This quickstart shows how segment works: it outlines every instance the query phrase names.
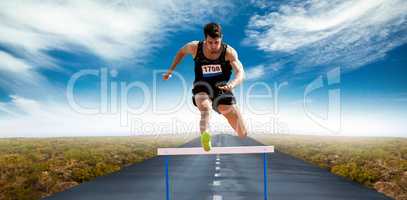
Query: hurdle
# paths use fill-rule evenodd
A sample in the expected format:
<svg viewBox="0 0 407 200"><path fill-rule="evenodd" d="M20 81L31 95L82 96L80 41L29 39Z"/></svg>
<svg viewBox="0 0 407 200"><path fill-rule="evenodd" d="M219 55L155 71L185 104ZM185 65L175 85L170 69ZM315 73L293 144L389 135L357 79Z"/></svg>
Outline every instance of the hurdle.
<svg viewBox="0 0 407 200"><path fill-rule="evenodd" d="M166 196L166 200L170 200L169 172L169 157L179 155L212 155L217 154L215 155L222 154L263 154L263 165L264 187L264 200L268 200L268 187L267 164L267 153L274 153L274 146L242 146L238 147L212 147L210 151L205 152L202 147L182 148L157 148L157 156L164 156L165 164L165 178Z"/></svg>

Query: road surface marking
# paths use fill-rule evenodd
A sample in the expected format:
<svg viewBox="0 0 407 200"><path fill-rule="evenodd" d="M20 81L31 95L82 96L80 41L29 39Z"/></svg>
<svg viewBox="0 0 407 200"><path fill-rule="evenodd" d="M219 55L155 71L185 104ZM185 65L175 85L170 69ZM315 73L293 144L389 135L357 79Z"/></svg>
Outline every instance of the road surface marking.
<svg viewBox="0 0 407 200"><path fill-rule="evenodd" d="M217 162L214 164L219 165L220 165L220 162Z"/></svg>
<svg viewBox="0 0 407 200"><path fill-rule="evenodd" d="M224 198L220 195L213 195L213 200L221 200Z"/></svg>
<svg viewBox="0 0 407 200"><path fill-rule="evenodd" d="M215 173L214 175L215 177L219 177L220 175L220 173Z"/></svg>
<svg viewBox="0 0 407 200"><path fill-rule="evenodd" d="M215 170L219 171L220 169L220 167L216 167Z"/></svg>
<svg viewBox="0 0 407 200"><path fill-rule="evenodd" d="M221 184L221 182L219 181L213 181L213 186L220 186Z"/></svg>

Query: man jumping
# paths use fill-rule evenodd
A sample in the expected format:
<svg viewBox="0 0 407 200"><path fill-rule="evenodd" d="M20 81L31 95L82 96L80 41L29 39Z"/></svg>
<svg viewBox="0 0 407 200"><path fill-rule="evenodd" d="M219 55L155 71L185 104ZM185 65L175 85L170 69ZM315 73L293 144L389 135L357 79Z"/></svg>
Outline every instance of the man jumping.
<svg viewBox="0 0 407 200"><path fill-rule="evenodd" d="M170 68L163 76L163 80L168 80L171 76L176 67L187 54L192 54L195 64L195 78L192 91L193 94L192 99L194 105L200 110L201 116L200 122L201 144L205 151L211 150L211 136L208 130L209 115L211 107L217 112L225 117L231 126L243 140L247 135L247 131L238 107L236 105L236 100L233 94L232 89L242 82L244 78L244 71L241 62L239 61L237 52L230 46L222 42L222 35L221 26L216 23L210 23L204 26L204 31L205 41L192 41L183 46L177 53ZM236 77L230 82L229 81L233 69Z"/></svg>

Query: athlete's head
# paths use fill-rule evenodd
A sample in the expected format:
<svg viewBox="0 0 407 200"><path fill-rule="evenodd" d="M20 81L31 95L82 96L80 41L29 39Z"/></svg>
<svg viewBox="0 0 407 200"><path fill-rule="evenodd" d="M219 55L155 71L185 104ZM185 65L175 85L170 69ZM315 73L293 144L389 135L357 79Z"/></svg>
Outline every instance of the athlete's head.
<svg viewBox="0 0 407 200"><path fill-rule="evenodd" d="M215 53L218 52L221 47L222 38L222 34L221 27L219 24L215 23L212 22L205 25L204 30L205 40L207 45L206 45L209 50L211 53Z"/></svg>

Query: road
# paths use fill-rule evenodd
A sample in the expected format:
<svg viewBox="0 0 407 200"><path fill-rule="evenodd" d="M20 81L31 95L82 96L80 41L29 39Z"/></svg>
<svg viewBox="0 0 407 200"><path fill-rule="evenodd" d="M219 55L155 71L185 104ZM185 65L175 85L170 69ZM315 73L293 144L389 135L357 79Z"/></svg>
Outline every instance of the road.
<svg viewBox="0 0 407 200"><path fill-rule="evenodd" d="M171 199L176 200L263 200L263 155L251 154L246 155L219 155L175 156L170 157L170 181ZM269 189L268 198L272 200L383 200L391 199L382 194L356 183L334 175L318 167L288 155L281 153L278 151L268 156ZM154 157L143 162L129 166L117 172L95 179L49 197L45 200L110 200L114 199L121 200L165 200L164 157ZM250 138L242 140L237 137L227 134L220 134L213 137L213 146L240 146L263 145ZM201 145L198 138L181 147L197 147Z"/></svg>

